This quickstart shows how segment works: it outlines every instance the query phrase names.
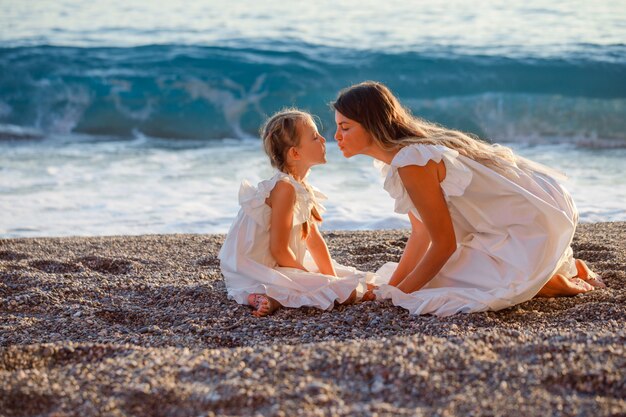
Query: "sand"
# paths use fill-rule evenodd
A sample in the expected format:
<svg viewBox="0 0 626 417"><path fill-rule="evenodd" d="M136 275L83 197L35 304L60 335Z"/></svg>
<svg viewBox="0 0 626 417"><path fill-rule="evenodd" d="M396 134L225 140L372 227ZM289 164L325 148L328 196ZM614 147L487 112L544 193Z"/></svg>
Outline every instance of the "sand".
<svg viewBox="0 0 626 417"><path fill-rule="evenodd" d="M16 239L0 240L0 416L210 416L214 415L313 416L626 416L626 223L581 224L572 245L576 254L602 275L609 288L570 298L535 299L506 310L447 317L413 316L385 301L342 306L327 312L310 308L281 310L267 318L255 319L248 308L227 299L216 256L224 235L157 235L122 237ZM408 233L404 231L326 232L331 253L339 262L372 271L388 260L398 260Z"/></svg>

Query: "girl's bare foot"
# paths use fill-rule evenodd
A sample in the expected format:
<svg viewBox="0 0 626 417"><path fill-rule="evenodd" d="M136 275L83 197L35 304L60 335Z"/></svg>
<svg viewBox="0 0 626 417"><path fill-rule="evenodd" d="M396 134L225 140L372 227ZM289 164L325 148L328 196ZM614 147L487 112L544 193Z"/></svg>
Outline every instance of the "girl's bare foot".
<svg viewBox="0 0 626 417"><path fill-rule="evenodd" d="M250 294L248 297L248 303L254 308L253 315L257 317L263 317L268 315L274 312L280 307L280 303L268 296L263 294Z"/></svg>
<svg viewBox="0 0 626 417"><path fill-rule="evenodd" d="M376 300L376 296L373 292L372 290L368 290L363 294L362 299L363 302Z"/></svg>
<svg viewBox="0 0 626 417"><path fill-rule="evenodd" d="M594 289L594 287L580 278L576 277L571 279L559 274L552 277L537 294L538 297L547 297L572 296L590 291Z"/></svg>
<svg viewBox="0 0 626 417"><path fill-rule="evenodd" d="M373 301L376 299L376 295L374 294L373 290L377 288L375 285L371 284L367 284L367 291L363 294L362 301Z"/></svg>
<svg viewBox="0 0 626 417"><path fill-rule="evenodd" d="M580 259L575 259L575 263L578 275L579 279L580 278L594 287L599 288L606 288L605 284L600 277L587 266L585 262Z"/></svg>
<svg viewBox="0 0 626 417"><path fill-rule="evenodd" d="M355 303L357 296L357 292L355 289L350 295L344 302L338 304L341 305L350 305Z"/></svg>

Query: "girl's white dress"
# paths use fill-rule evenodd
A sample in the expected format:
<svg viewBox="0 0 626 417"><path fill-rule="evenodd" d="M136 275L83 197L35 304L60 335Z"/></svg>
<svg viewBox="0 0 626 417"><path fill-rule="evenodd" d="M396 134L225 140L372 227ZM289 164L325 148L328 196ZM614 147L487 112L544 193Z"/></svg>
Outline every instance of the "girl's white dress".
<svg viewBox="0 0 626 417"><path fill-rule="evenodd" d="M247 298L249 294L257 293L266 294L279 302L282 306L296 308L304 306L316 307L325 310L332 309L335 301L344 302L356 288L358 297L365 291L366 280L373 280L372 274L358 271L354 268L341 265L333 261L338 277L321 274L306 247L306 243L301 237L301 225L310 218L314 206L321 215L325 208L318 202L327 198L312 186L309 190L291 176L278 171L271 179L260 182L256 188L244 180L239 191L239 203L241 208L229 231L219 254L222 272L225 279L228 297L241 304L247 304ZM289 246L298 260L309 272L294 268L278 267L270 252L269 232L271 209L265 202L278 181L286 181L292 184L297 192L293 218L293 225L290 235Z"/></svg>
<svg viewBox="0 0 626 417"><path fill-rule="evenodd" d="M389 165L375 161L385 179L384 188L395 200L395 212L405 214L410 212L420 219L419 215L399 177L398 168L409 165L425 166L430 159L438 163L443 159L446 169L446 176L441 186L450 211L457 242L457 249L438 274L423 288L407 295L393 286L386 285L398 263L386 263L377 272L377 283L383 283L376 291L378 298L390 298L394 305L400 306L415 314L433 314L444 316L460 312L464 313L503 309L528 300L535 296L548 280L557 272L569 277L576 276L576 271L571 244L578 218L578 212L568 192L552 176L531 170L525 171L514 165L510 167L514 174L509 178L442 145L414 144L400 150Z"/></svg>

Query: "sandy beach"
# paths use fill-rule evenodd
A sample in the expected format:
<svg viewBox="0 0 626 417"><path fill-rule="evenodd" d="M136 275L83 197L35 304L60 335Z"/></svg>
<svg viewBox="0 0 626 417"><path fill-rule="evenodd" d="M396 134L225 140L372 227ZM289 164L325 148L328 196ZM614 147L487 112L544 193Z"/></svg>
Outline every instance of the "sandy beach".
<svg viewBox="0 0 626 417"><path fill-rule="evenodd" d="M363 303L324 311L309 308L282 309L270 317L258 319L250 315L250 309L227 299L217 257L224 235L161 235L79 238L0 239L0 416L211 416L216 415L313 416L626 416L626 223L580 224L573 245L575 256L584 259L603 277L609 288L570 298L535 299L506 310L448 317L412 316L386 302ZM325 232L332 255L341 263L372 271L387 261L398 260L407 237L407 231Z"/></svg>

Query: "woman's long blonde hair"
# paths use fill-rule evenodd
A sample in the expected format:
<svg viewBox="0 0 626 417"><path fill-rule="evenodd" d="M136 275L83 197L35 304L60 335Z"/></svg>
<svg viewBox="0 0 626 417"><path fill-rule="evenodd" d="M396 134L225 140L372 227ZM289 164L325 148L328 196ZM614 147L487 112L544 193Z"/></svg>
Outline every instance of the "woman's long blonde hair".
<svg viewBox="0 0 626 417"><path fill-rule="evenodd" d="M552 175L559 174L549 168L516 155L507 147L486 142L473 135L456 130L445 128L412 115L410 110L401 105L399 101L383 83L368 81L347 88L339 92L337 99L332 105L342 115L359 123L370 133L375 141L385 150L391 150L417 143L443 145L508 177L515 174L511 167L515 166L526 171L537 171Z"/></svg>
<svg viewBox="0 0 626 417"><path fill-rule="evenodd" d="M315 122L312 115L306 112L293 108L287 108L276 113L265 122L260 129L260 135L263 141L264 149L270 160L272 166L282 172L289 174L289 167L287 163L287 153L291 147L299 146L300 142L300 133L298 127L298 123L308 123L315 127ZM302 224L302 238L307 239L311 228L310 223L310 219ZM321 216L316 208L312 207L311 214L312 219L318 222L322 221ZM310 192L312 192L309 186L303 180L302 185Z"/></svg>

